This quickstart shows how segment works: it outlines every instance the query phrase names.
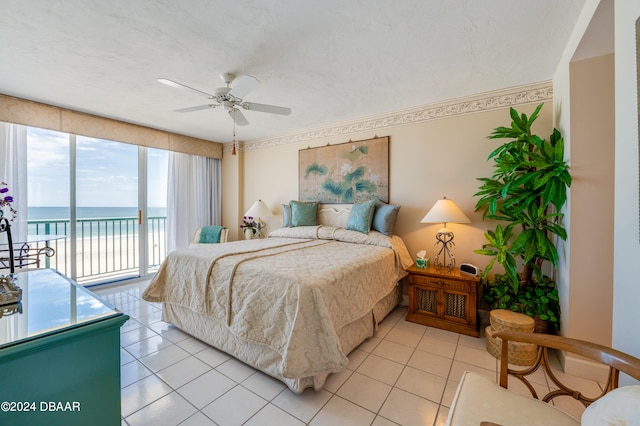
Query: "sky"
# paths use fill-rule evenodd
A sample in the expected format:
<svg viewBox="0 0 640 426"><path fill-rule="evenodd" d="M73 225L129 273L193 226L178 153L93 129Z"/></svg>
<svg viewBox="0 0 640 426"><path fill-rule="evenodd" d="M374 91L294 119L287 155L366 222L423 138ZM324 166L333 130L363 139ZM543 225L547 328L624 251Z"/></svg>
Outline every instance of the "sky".
<svg viewBox="0 0 640 426"><path fill-rule="evenodd" d="M76 202L79 207L136 207L138 186L138 146L82 136L76 136L76 173L77 189ZM70 203L70 143L68 134L48 130L29 127L27 133L28 201L30 207L68 207ZM166 192L168 151L148 148L148 207L166 207Z"/></svg>

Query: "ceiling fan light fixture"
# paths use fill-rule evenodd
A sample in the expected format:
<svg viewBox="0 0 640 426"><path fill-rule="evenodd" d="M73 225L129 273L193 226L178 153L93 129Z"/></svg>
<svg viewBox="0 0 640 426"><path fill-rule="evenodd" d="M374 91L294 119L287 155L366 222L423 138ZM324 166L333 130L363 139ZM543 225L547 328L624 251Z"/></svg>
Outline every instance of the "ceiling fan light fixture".
<svg viewBox="0 0 640 426"><path fill-rule="evenodd" d="M224 83L229 87L230 83L235 79L235 74L231 73L222 73L220 76Z"/></svg>
<svg viewBox="0 0 640 426"><path fill-rule="evenodd" d="M215 89L214 90L215 96L212 98L224 97L228 95L228 94L231 90L231 88L227 87L219 87Z"/></svg>
<svg viewBox="0 0 640 426"><path fill-rule="evenodd" d="M206 98L215 102L214 104L201 105L175 110L177 112L192 112L220 106L227 110L237 125L244 126L250 124L246 118L238 108L246 110L282 115L288 115L292 112L290 108L271 105L247 102L243 100L245 96L261 84L259 80L249 75L243 75L237 78L233 73L224 73L220 75L226 86L214 89L214 94L207 93L174 81L164 78L156 79L160 83ZM234 87L229 86L235 80ZM237 110L237 114L233 113Z"/></svg>

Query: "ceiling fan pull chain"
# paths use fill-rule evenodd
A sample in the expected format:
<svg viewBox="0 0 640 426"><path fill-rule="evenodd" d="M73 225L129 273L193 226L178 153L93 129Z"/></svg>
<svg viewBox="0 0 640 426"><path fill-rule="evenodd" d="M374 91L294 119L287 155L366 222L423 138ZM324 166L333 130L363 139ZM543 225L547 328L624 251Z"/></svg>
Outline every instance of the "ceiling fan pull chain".
<svg viewBox="0 0 640 426"><path fill-rule="evenodd" d="M236 155L236 125L235 118L234 116L233 125L233 142L232 151L232 155Z"/></svg>

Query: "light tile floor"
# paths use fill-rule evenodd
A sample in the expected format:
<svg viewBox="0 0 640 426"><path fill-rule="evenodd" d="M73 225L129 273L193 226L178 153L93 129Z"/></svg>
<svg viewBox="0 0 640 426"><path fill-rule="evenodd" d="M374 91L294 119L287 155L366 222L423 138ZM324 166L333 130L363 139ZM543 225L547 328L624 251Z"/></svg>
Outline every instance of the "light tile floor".
<svg viewBox="0 0 640 426"><path fill-rule="evenodd" d="M464 370L474 370L496 380L498 363L485 349L485 337L475 338L405 321L406 308L397 307L381 324L375 336L365 341L350 354L348 369L329 377L323 389L317 392L310 389L299 395L292 392L282 383L236 360L162 321L160 305L143 301L141 296L149 281L140 280L129 283L91 288L95 293L131 317L121 328L121 371L122 425L198 425L423 425L444 425L459 380ZM567 399L555 403L579 418L583 408L575 401ZM549 383L544 374L539 373L535 385L539 391L548 391ZM569 378L593 389L593 395L599 392L600 384L575 377ZM523 386L510 382L510 389L523 393L527 392Z"/></svg>

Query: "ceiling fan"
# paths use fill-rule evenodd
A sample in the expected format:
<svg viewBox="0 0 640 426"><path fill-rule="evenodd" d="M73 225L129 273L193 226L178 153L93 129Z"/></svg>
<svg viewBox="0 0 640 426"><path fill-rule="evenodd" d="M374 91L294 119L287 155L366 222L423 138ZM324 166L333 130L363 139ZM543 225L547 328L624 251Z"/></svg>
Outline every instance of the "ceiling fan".
<svg viewBox="0 0 640 426"><path fill-rule="evenodd" d="M164 78L159 78L157 81L166 85L191 92L214 102L212 103L191 107L173 110L183 113L221 107L228 111L229 114L237 125L241 126L248 125L249 122L241 111L241 109L283 115L288 115L292 112L290 108L244 101L244 97L254 89L260 85L260 81L249 75L243 75L238 78L233 88L229 86L234 80L236 76L231 73L223 73L220 77L227 86L214 89L214 94L210 94L171 80Z"/></svg>

